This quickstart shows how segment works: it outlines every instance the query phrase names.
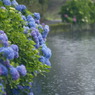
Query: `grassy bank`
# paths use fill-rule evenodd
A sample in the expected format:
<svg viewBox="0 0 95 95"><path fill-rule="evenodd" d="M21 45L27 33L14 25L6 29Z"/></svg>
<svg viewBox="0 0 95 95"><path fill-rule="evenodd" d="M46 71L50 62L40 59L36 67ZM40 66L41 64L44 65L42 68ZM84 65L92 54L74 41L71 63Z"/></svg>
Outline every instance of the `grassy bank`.
<svg viewBox="0 0 95 95"><path fill-rule="evenodd" d="M51 32L50 34L53 33L61 33L66 31L66 32L70 30L71 28L71 24L67 24L63 23L59 22L61 23L49 24Z"/></svg>
<svg viewBox="0 0 95 95"><path fill-rule="evenodd" d="M49 24L51 30L51 34L54 33L60 33L64 32L77 31L94 31L95 29L95 24L81 24L83 25L75 24L68 24L60 22L61 23Z"/></svg>

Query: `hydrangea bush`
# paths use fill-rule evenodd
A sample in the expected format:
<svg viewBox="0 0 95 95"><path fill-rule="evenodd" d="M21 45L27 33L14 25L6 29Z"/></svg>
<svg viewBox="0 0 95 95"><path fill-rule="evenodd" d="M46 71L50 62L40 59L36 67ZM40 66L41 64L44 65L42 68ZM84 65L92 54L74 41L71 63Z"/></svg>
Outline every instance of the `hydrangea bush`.
<svg viewBox="0 0 95 95"><path fill-rule="evenodd" d="M78 23L79 24L86 23L90 24L88 23L95 23L95 11L94 13L95 9L95 2L92 0L70 0L66 1L66 3L61 7L61 11L60 14L63 22L72 23Z"/></svg>
<svg viewBox="0 0 95 95"><path fill-rule="evenodd" d="M32 13L29 11L28 10L25 5L19 5L16 0L0 0L0 57L0 81L0 95L33 95L32 88L33 77L40 73L43 74L44 72L48 72L50 67L51 67L51 64L49 60L51 56L51 50L47 47L46 42L46 38L49 32L49 26L44 24L43 22L41 25L40 20L40 14L35 12L36 13Z"/></svg>

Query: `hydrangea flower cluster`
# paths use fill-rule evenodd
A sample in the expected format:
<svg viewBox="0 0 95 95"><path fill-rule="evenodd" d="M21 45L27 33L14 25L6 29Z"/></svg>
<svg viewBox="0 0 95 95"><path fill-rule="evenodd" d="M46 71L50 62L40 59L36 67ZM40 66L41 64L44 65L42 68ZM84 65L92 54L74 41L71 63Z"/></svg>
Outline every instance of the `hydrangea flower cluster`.
<svg viewBox="0 0 95 95"><path fill-rule="evenodd" d="M49 60L52 54L51 55L51 50L44 44L42 47L42 52L43 56L41 56L39 60L43 63L49 66L51 66L51 64Z"/></svg>
<svg viewBox="0 0 95 95"><path fill-rule="evenodd" d="M3 3L6 5L10 6L11 5L11 1L9 0L3 0Z"/></svg>
<svg viewBox="0 0 95 95"><path fill-rule="evenodd" d="M17 0L14 0L10 3L14 6L17 6L19 4L15 1Z"/></svg>
<svg viewBox="0 0 95 95"><path fill-rule="evenodd" d="M11 44L13 45L9 44L7 35L3 32L5 31L0 30L0 76L4 76L8 77L9 74L13 80L17 80L20 76L21 74L21 76L25 76L27 73L26 69L24 65L19 65L21 66L14 67L10 64L10 60L15 59L13 58L18 58L19 56L18 52L19 50L17 45Z"/></svg>
<svg viewBox="0 0 95 95"><path fill-rule="evenodd" d="M12 89L12 93L13 93L13 95L22 95L20 92L21 91L28 94L25 94L25 95L34 95L32 90L31 87L28 86L21 86L21 85L18 85L17 88ZM28 90L30 91L28 92ZM24 95L24 94L23 95Z"/></svg>
<svg viewBox="0 0 95 95"><path fill-rule="evenodd" d="M36 25L35 21L31 15L28 15L26 18L28 25L29 28L33 28L34 27L35 29Z"/></svg>
<svg viewBox="0 0 95 95"><path fill-rule="evenodd" d="M4 31L0 30L0 43L1 47L0 48L0 53L2 54L2 58L3 57L10 60L16 58L18 58L19 54L18 55L18 46L16 45L9 45L8 39L6 33L5 35ZM17 50L13 49L16 48Z"/></svg>
<svg viewBox="0 0 95 95"><path fill-rule="evenodd" d="M41 19L40 18L40 14L38 13L34 13L34 18L37 20Z"/></svg>
<svg viewBox="0 0 95 95"><path fill-rule="evenodd" d="M21 11L21 12L26 9L26 6L24 5L18 5L14 8L16 8L16 10Z"/></svg>

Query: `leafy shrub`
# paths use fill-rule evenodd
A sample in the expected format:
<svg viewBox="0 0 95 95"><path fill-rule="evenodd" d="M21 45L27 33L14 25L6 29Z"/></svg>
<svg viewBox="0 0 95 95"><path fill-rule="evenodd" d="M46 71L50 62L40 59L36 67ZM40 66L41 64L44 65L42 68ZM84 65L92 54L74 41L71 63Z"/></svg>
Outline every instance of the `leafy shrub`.
<svg viewBox="0 0 95 95"><path fill-rule="evenodd" d="M61 12L60 12L63 23L65 20L65 22L74 23L94 23L95 21L94 16L95 18L95 5L94 7L95 3L91 0L69 0L71 1L67 1L66 4L64 4L61 8Z"/></svg>
<svg viewBox="0 0 95 95"><path fill-rule="evenodd" d="M32 87L31 82L33 81L33 77L38 74L40 73L43 74L44 72L48 72L51 65L50 61L49 60L51 56L51 51L46 45L46 38L48 34L49 30L49 26L44 24L40 24L40 14L38 13L32 13L29 11L27 9L25 5L19 5L15 0L9 1L11 0L0 0L0 30L2 30L7 34L9 41L9 48L10 44L12 49L17 50L16 45L19 47L19 55L18 52L15 52L15 57L18 59L14 59L14 57L13 55L11 59L13 60L10 60L10 65L14 67L10 69L10 72L7 77L5 76L0 76L0 81L3 85L5 87L4 90L8 95L16 95L28 95L28 93L32 93L31 88ZM6 57L6 60L11 57L10 56L8 55L12 53L8 50L7 51L9 52L5 53L3 52L5 56L9 56L8 58ZM0 47L0 51L2 48L3 47ZM19 74L23 76L20 77ZM11 45L12 44L17 44L15 45ZM12 75L13 77L9 76ZM2 65L0 66L1 68L2 66ZM3 79L3 84L2 82ZM7 45L6 43L5 45ZM1 61L0 63L2 63ZM27 75L26 73L27 71ZM2 55L2 52L1 53Z"/></svg>

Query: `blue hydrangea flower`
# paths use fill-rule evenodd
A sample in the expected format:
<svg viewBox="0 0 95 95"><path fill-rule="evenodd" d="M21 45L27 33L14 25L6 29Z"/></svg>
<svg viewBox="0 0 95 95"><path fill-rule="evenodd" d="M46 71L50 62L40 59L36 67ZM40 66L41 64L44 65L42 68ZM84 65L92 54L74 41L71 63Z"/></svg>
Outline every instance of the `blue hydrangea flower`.
<svg viewBox="0 0 95 95"><path fill-rule="evenodd" d="M27 16L27 21L30 22L35 22L34 18L30 15Z"/></svg>
<svg viewBox="0 0 95 95"><path fill-rule="evenodd" d="M33 29L38 37L39 34L39 30L35 28Z"/></svg>
<svg viewBox="0 0 95 95"><path fill-rule="evenodd" d="M17 69L19 73L23 76L25 76L27 73L26 69L24 65L20 65L22 66L17 66Z"/></svg>
<svg viewBox="0 0 95 95"><path fill-rule="evenodd" d="M46 57L46 56L48 53L47 48L42 47L42 52L45 57Z"/></svg>
<svg viewBox="0 0 95 95"><path fill-rule="evenodd" d="M47 53L46 58L50 59L48 58L50 58L52 54L50 49L48 48L47 47L48 55Z"/></svg>
<svg viewBox="0 0 95 95"><path fill-rule="evenodd" d="M18 58L19 57L19 53L15 51L14 52L14 58Z"/></svg>
<svg viewBox="0 0 95 95"><path fill-rule="evenodd" d="M40 20L36 20L35 18L35 23L40 24Z"/></svg>
<svg viewBox="0 0 95 95"><path fill-rule="evenodd" d="M14 8L16 8L16 10L21 11L21 12L26 9L26 6L24 5L18 5Z"/></svg>
<svg viewBox="0 0 95 95"><path fill-rule="evenodd" d="M35 37L36 35L38 38L39 34L39 30L34 27L33 27L31 32L31 36Z"/></svg>
<svg viewBox="0 0 95 95"><path fill-rule="evenodd" d="M4 48L5 47L0 47L0 53L3 52Z"/></svg>
<svg viewBox="0 0 95 95"><path fill-rule="evenodd" d="M31 87L33 83L31 82L29 82L29 84Z"/></svg>
<svg viewBox="0 0 95 95"><path fill-rule="evenodd" d="M15 51L18 52L19 50L18 46L14 44L13 43L10 47Z"/></svg>
<svg viewBox="0 0 95 95"><path fill-rule="evenodd" d="M33 92L31 92L27 95L34 95Z"/></svg>
<svg viewBox="0 0 95 95"><path fill-rule="evenodd" d="M38 28L39 30L43 30L43 29L42 25L39 25Z"/></svg>
<svg viewBox="0 0 95 95"><path fill-rule="evenodd" d="M1 63L0 65L0 75L2 75L7 76L8 72L7 68L3 65Z"/></svg>
<svg viewBox="0 0 95 95"><path fill-rule="evenodd" d="M42 47L42 52L45 57L49 59L50 58L52 54L50 49L44 45Z"/></svg>
<svg viewBox="0 0 95 95"><path fill-rule="evenodd" d="M43 38L46 38L50 30L49 31L49 26L47 25L45 25L44 30L42 33Z"/></svg>
<svg viewBox="0 0 95 95"><path fill-rule="evenodd" d="M38 45L39 41L39 40L37 36L32 37L34 38L35 43L37 43Z"/></svg>
<svg viewBox="0 0 95 95"><path fill-rule="evenodd" d="M3 34L0 34L0 40L3 41L8 41L8 38L6 34L5 33L1 33Z"/></svg>
<svg viewBox="0 0 95 95"><path fill-rule="evenodd" d="M21 16L23 20L27 21L26 17L23 15Z"/></svg>
<svg viewBox="0 0 95 95"><path fill-rule="evenodd" d="M32 88L29 86L23 86L23 89L27 89L28 90Z"/></svg>
<svg viewBox="0 0 95 95"><path fill-rule="evenodd" d="M42 35L41 36L40 32L38 36L39 42L40 45L44 44L44 41Z"/></svg>
<svg viewBox="0 0 95 95"><path fill-rule="evenodd" d="M13 80L17 80L20 76L18 70L16 68L12 67L10 69L10 73L12 77Z"/></svg>
<svg viewBox="0 0 95 95"><path fill-rule="evenodd" d="M51 66L51 64L48 58L47 60L46 58L45 63L46 65Z"/></svg>
<svg viewBox="0 0 95 95"><path fill-rule="evenodd" d="M36 23L31 21L31 22L28 23L29 27L31 28L32 27L36 27Z"/></svg>
<svg viewBox="0 0 95 95"><path fill-rule="evenodd" d="M10 47L5 47L7 48L3 48L2 52L4 57L8 58L9 59L14 59L14 52L12 48Z"/></svg>
<svg viewBox="0 0 95 95"><path fill-rule="evenodd" d="M46 44L43 44L42 46L43 48L47 48Z"/></svg>
<svg viewBox="0 0 95 95"><path fill-rule="evenodd" d="M2 63L4 64L4 65L9 68L10 66L11 68L10 61L8 59Z"/></svg>
<svg viewBox="0 0 95 95"><path fill-rule="evenodd" d="M3 3L6 5L11 6L11 1L9 0L3 0Z"/></svg>
<svg viewBox="0 0 95 95"><path fill-rule="evenodd" d="M34 30L31 32L31 36L34 36L32 37L36 36L36 32Z"/></svg>
<svg viewBox="0 0 95 95"><path fill-rule="evenodd" d="M39 40L37 34L38 36L39 32L34 30L31 32L31 36L32 36L35 43L36 43L35 47L38 48L40 44L39 45Z"/></svg>
<svg viewBox="0 0 95 95"><path fill-rule="evenodd" d="M43 32L42 35L43 39L46 39L48 34L47 32Z"/></svg>
<svg viewBox="0 0 95 95"><path fill-rule="evenodd" d="M0 66L0 75L2 75L2 70Z"/></svg>
<svg viewBox="0 0 95 95"><path fill-rule="evenodd" d="M39 59L39 61L43 63L44 65L45 61L45 57L43 56L42 55Z"/></svg>
<svg viewBox="0 0 95 95"><path fill-rule="evenodd" d="M22 27L24 28L24 33L27 34L29 30L29 27L27 26Z"/></svg>
<svg viewBox="0 0 95 95"><path fill-rule="evenodd" d="M34 13L34 18L38 20L40 19L40 14L38 13Z"/></svg>
<svg viewBox="0 0 95 95"><path fill-rule="evenodd" d="M35 45L34 45L37 50L40 46L39 43Z"/></svg>
<svg viewBox="0 0 95 95"><path fill-rule="evenodd" d="M18 4L16 0L14 0L10 3L14 6L17 6Z"/></svg>
<svg viewBox="0 0 95 95"><path fill-rule="evenodd" d="M8 41L2 41L2 45L5 47L8 47L9 45Z"/></svg>
<svg viewBox="0 0 95 95"><path fill-rule="evenodd" d="M4 31L0 30L0 34L4 34Z"/></svg>
<svg viewBox="0 0 95 95"><path fill-rule="evenodd" d="M45 23L40 24L44 27L45 25Z"/></svg>
<svg viewBox="0 0 95 95"><path fill-rule="evenodd" d="M3 37L4 35L4 40L7 41L8 41L8 38L6 34L4 32Z"/></svg>
<svg viewBox="0 0 95 95"><path fill-rule="evenodd" d="M45 31L49 32L50 30L48 25L45 25L44 30Z"/></svg>
<svg viewBox="0 0 95 95"><path fill-rule="evenodd" d="M17 85L18 89L22 90L23 88L23 86L19 85Z"/></svg>
<svg viewBox="0 0 95 95"><path fill-rule="evenodd" d="M0 8L5 9L7 9L3 6L1 7Z"/></svg>

